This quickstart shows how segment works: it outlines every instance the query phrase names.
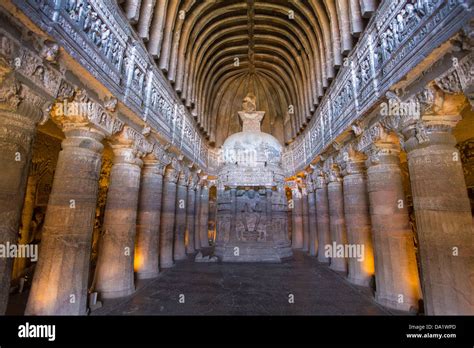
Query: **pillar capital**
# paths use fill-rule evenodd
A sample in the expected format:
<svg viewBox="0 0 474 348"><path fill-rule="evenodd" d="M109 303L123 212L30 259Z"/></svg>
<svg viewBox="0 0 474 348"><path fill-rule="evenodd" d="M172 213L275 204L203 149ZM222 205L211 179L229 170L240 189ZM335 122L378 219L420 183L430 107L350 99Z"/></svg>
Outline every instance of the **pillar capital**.
<svg viewBox="0 0 474 348"><path fill-rule="evenodd" d="M58 100L53 103L51 109L51 116L53 121L66 133L71 129L84 128L92 128L106 136L111 136L120 132L123 132L124 124L121 120L109 114L104 107L91 99L84 90L77 90L71 100L65 99Z"/></svg>
<svg viewBox="0 0 474 348"><path fill-rule="evenodd" d="M332 156L325 161L324 170L326 174L329 183L341 182L342 180L342 174L340 166L339 166Z"/></svg>
<svg viewBox="0 0 474 348"><path fill-rule="evenodd" d="M355 174L363 174L365 171L365 162L368 156L363 153L358 151L355 143L349 143L342 148L336 158L336 161L341 169L341 175L343 176Z"/></svg>
<svg viewBox="0 0 474 348"><path fill-rule="evenodd" d="M312 174L314 185L315 190L324 188L327 184L327 178L321 164L319 164L315 166L314 165Z"/></svg>

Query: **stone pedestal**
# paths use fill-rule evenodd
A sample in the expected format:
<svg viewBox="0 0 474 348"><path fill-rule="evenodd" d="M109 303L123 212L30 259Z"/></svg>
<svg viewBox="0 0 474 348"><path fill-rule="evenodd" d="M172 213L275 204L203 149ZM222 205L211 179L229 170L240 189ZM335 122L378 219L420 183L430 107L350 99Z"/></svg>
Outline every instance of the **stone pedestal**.
<svg viewBox="0 0 474 348"><path fill-rule="evenodd" d="M341 179L338 173L335 173L336 170L331 170L330 181L328 185L329 218L332 243L332 253L333 253L330 264L330 268L336 271L347 273L347 255L340 256L337 252L339 248L344 248L347 243L347 235L344 214L344 202Z"/></svg>
<svg viewBox="0 0 474 348"><path fill-rule="evenodd" d="M472 216L460 156L455 146L456 140L450 130L460 118L455 116L435 116L425 122L421 131L411 127L404 132L407 138L405 145L408 152L408 159L421 263L425 312L429 315L474 315L473 259L474 253Z"/></svg>
<svg viewBox="0 0 474 348"><path fill-rule="evenodd" d="M85 315L87 310L87 296L92 237L97 199L99 178L101 166L101 153L103 149L102 141L104 134L84 124L64 124L63 129L66 137L62 142L62 149L59 154L44 224L42 232L41 248L25 313L29 315Z"/></svg>
<svg viewBox="0 0 474 348"><path fill-rule="evenodd" d="M104 216L103 230L100 243L96 272L95 289L99 293L101 298L116 298L130 295L135 291L134 280L134 253L140 177L142 161L136 157L136 150L131 143L119 143L112 145L114 160L110 175L110 182L107 194L107 201Z"/></svg>
<svg viewBox="0 0 474 348"><path fill-rule="evenodd" d="M200 238L200 243L202 248L209 246L208 229L208 225L209 203L209 189L206 182L206 184L202 185L201 189L200 206L199 232Z"/></svg>
<svg viewBox="0 0 474 348"><path fill-rule="evenodd" d="M176 183L178 179L178 174L177 170L170 166L168 166L165 172L163 187L162 209L161 214L160 239L160 268L169 268L174 265L173 258L173 241L175 220L176 202Z"/></svg>
<svg viewBox="0 0 474 348"><path fill-rule="evenodd" d="M186 258L185 239L186 221L187 199L187 190L188 178L186 173L182 172L179 177L177 185L176 211L175 215L174 244L174 249L173 256L174 260L182 260Z"/></svg>
<svg viewBox="0 0 474 348"><path fill-rule="evenodd" d="M196 194L196 190L194 185L189 185L187 193L187 201L186 224L186 231L185 235L186 245L186 253L191 254L195 253L195 221L196 213L195 208Z"/></svg>
<svg viewBox="0 0 474 348"><path fill-rule="evenodd" d="M331 238L329 224L329 210L327 189L327 185L325 179L324 174L315 172L314 174L315 182L315 189L316 209L317 221L318 243L318 261L324 263L330 263L330 258L326 256L325 248L327 245L331 245Z"/></svg>
<svg viewBox="0 0 474 348"><path fill-rule="evenodd" d="M316 256L318 252L318 244L317 227L316 204L315 200L316 200L314 189L312 182L308 185L308 212L309 234L309 256Z"/></svg>
<svg viewBox="0 0 474 348"><path fill-rule="evenodd" d="M302 194L299 189L296 183L292 190L292 199L293 203L292 214L292 249L303 249L303 237L304 231L303 233L304 228L303 223L303 209Z"/></svg>
<svg viewBox="0 0 474 348"><path fill-rule="evenodd" d="M0 244L4 245L17 243L18 232L28 175L28 171L31 159L31 150L37 124L43 113L34 105L28 104L29 100L20 103L19 86L15 81L4 81L1 88L8 88L9 83L13 93L9 95L10 99L1 99L0 104L0 148L0 166L2 170L2 179L0 183ZM4 314L7 307L13 263L13 258L1 257L0 262L0 315Z"/></svg>
<svg viewBox="0 0 474 348"><path fill-rule="evenodd" d="M137 230L134 265L135 271L138 279L147 279L157 277L159 273L159 232L161 215L162 192L164 164L157 158L151 156L145 158L144 161L140 186L140 194L138 206Z"/></svg>
<svg viewBox="0 0 474 348"><path fill-rule="evenodd" d="M376 293L376 301L385 306L396 309L408 311L410 308L417 309L421 293L414 246L414 237L410 225L402 183L399 155L399 144L394 138L391 142L378 142L368 151L369 157L367 161L367 173L368 177L367 188L369 195L375 265Z"/></svg>
<svg viewBox="0 0 474 348"><path fill-rule="evenodd" d="M200 228L200 224L201 196L201 187L199 183L197 183L195 193L195 209L194 230L194 245L196 250L200 250L201 248Z"/></svg>
<svg viewBox="0 0 474 348"><path fill-rule="evenodd" d="M369 286L374 272L374 259L372 242L371 227L369 208L369 200L367 190L367 181L363 159L361 158L357 160L350 159L346 164L343 181L344 203L344 210L347 233L348 244L355 248L352 250L360 251L362 255L352 255L348 257L348 280L356 285Z"/></svg>

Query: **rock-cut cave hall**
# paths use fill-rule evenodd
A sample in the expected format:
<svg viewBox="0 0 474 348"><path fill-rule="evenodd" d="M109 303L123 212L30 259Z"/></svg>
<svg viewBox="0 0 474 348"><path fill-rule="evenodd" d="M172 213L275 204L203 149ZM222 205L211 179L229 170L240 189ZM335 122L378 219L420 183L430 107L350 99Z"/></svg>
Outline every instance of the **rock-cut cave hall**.
<svg viewBox="0 0 474 348"><path fill-rule="evenodd" d="M0 314L35 315L186 314L345 315L474 315L474 252L473 233L474 189L474 11L470 0L106 0L3 0L0 7Z"/></svg>

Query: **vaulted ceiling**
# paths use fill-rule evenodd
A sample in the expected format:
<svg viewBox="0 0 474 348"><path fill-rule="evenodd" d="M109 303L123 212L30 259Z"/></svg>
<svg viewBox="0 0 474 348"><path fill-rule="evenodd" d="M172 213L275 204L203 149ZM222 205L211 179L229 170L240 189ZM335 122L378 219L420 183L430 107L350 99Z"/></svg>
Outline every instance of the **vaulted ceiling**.
<svg viewBox="0 0 474 348"><path fill-rule="evenodd" d="M240 131L237 111L241 109L241 100L251 90L257 97L257 107L266 112L262 127L263 131L271 133L283 143L289 143L303 130L343 61L344 56L349 53L363 29L366 21L377 8L378 0L187 0L126 0L121 3L124 14L136 29L137 34L142 40L185 104L196 118L197 123L212 145L219 146L228 135Z"/></svg>

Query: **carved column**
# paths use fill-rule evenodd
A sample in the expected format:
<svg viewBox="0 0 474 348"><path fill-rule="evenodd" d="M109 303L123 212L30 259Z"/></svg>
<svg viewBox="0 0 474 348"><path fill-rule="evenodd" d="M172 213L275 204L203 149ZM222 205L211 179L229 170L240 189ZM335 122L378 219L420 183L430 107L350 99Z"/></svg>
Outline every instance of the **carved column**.
<svg viewBox="0 0 474 348"><path fill-rule="evenodd" d="M195 209L194 230L194 237L195 249L200 251L201 247L200 228L200 224L201 196L201 186L199 182L196 183L195 196Z"/></svg>
<svg viewBox="0 0 474 348"><path fill-rule="evenodd" d="M176 190L177 192L176 184L178 179L179 171L176 169L177 167L176 159L173 160L172 164L167 167L165 172L163 188L162 209L161 216L160 239L160 268L169 268L174 265L173 258L173 241L175 220L176 202Z"/></svg>
<svg viewBox="0 0 474 348"><path fill-rule="evenodd" d="M147 279L157 277L159 273L159 233L161 214L163 179L164 169L168 162L163 155L164 151L159 152L155 149L153 153L145 157L142 172L140 187L140 193L138 206L137 229L134 264L134 268L138 279Z"/></svg>
<svg viewBox="0 0 474 348"><path fill-rule="evenodd" d="M306 184L303 180L305 179L303 179L301 183L301 192L302 210L303 232L303 246L302 251L308 252L309 250L310 229L309 224L309 215L308 194Z"/></svg>
<svg viewBox="0 0 474 348"><path fill-rule="evenodd" d="M188 183L189 179L188 174L183 170L180 174L178 179L177 188L177 196L176 203L174 244L174 249L173 256L174 260L182 260L186 258L185 238L186 222L187 198Z"/></svg>
<svg viewBox="0 0 474 348"><path fill-rule="evenodd" d="M187 193L187 201L186 224L186 253L191 254L195 253L195 229L196 209L195 211L196 205L196 179L190 180Z"/></svg>
<svg viewBox="0 0 474 348"><path fill-rule="evenodd" d="M58 159L42 233L41 248L25 313L29 315L86 315L87 295L92 237L94 224L103 146L101 142L105 135L113 132L116 124L122 123L104 114L100 120L97 113L93 111L87 114L70 115L61 115L58 102L52 112L53 117L62 128L65 135Z"/></svg>
<svg viewBox="0 0 474 348"><path fill-rule="evenodd" d="M369 197L375 265L376 293L376 301L385 306L396 309L408 311L410 308L417 309L421 293L414 246L414 237L410 225L402 183L399 154L400 154L399 142L395 135L388 135L379 127L380 136L375 141L366 151L369 156L367 163L367 171L368 179L367 186Z"/></svg>
<svg viewBox="0 0 474 348"><path fill-rule="evenodd" d="M347 272L347 260L345 252L341 254L337 251L341 248L344 248L347 243L347 235L344 214L344 201L342 183L342 177L341 179L339 168L334 164L329 163L328 176L329 181L328 186L329 218L329 222L332 241L332 256L330 264L330 268L336 271L343 272Z"/></svg>
<svg viewBox="0 0 474 348"><path fill-rule="evenodd" d="M356 285L369 286L374 272L374 259L372 241L370 216L369 207L369 200L367 190L367 179L365 165L366 156L358 152L357 153L351 147L344 149L341 153L342 157L340 161L343 171L344 214L346 224L348 244L356 251L356 255L348 255L348 280Z"/></svg>
<svg viewBox="0 0 474 348"><path fill-rule="evenodd" d="M329 209L326 178L324 172L320 169L316 169L313 173L313 178L315 182L316 218L317 222L318 242L318 261L324 263L330 263L330 258L326 255L325 248L327 245L331 245L331 237L329 225Z"/></svg>
<svg viewBox="0 0 474 348"><path fill-rule="evenodd" d="M138 148L134 138L135 132L126 126L123 132L112 141L111 145L114 155L113 163L110 175L110 183L108 189L103 228L100 244L96 271L95 288L102 298L116 298L130 295L135 291L134 280L134 255L138 204L141 168L143 163L139 157L146 151Z"/></svg>
<svg viewBox="0 0 474 348"><path fill-rule="evenodd" d="M461 118L455 108L464 106L460 101L445 97L444 99L444 106L439 115L423 115L422 120L410 120L403 130L406 139L405 148L408 153L408 161L419 245L423 283L423 294L426 315L474 315L473 278L472 274L474 252L472 215L459 152L455 147L456 139L450 132Z"/></svg>
<svg viewBox="0 0 474 348"><path fill-rule="evenodd" d="M316 256L318 251L318 244L317 227L316 204L316 199L315 194L314 185L312 181L311 174L308 174L307 178L307 182L308 206L308 213L309 235L309 256Z"/></svg>
<svg viewBox="0 0 474 348"><path fill-rule="evenodd" d="M2 179L0 183L0 244L5 246L9 243L13 244L17 243L19 226L31 158L31 150L35 135L36 126L44 114L41 111L42 101L24 88L15 79L11 78L0 83L0 166L2 170ZM13 258L4 257L0 259L0 315L4 314L7 307L13 263Z"/></svg>
<svg viewBox="0 0 474 348"><path fill-rule="evenodd" d="M207 181L205 181L201 187L200 220L200 225L199 230L201 247L209 247L208 230L208 223L209 201L209 190Z"/></svg>
<svg viewBox="0 0 474 348"><path fill-rule="evenodd" d="M292 198L293 202L292 213L292 249L299 249L303 248L303 228L304 230L303 223L303 211L302 194L297 183L293 181L292 188Z"/></svg>

